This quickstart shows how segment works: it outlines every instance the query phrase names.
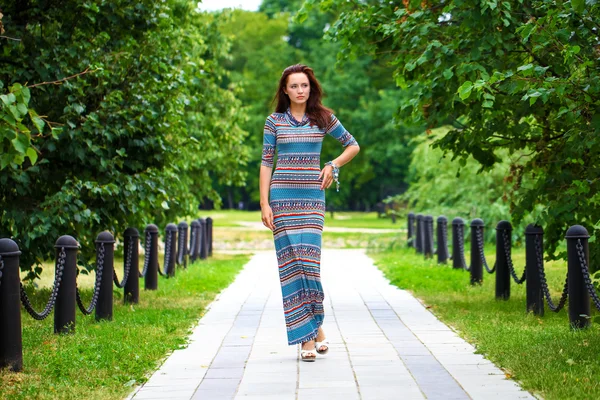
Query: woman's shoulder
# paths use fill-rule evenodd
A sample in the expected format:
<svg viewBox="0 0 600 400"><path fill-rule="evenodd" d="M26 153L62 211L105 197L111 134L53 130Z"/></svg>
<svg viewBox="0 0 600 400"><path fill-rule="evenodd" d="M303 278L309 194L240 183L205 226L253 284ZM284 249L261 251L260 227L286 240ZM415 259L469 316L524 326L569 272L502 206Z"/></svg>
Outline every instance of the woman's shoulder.
<svg viewBox="0 0 600 400"><path fill-rule="evenodd" d="M285 121L285 113L280 113L274 112L267 117L267 120L271 120L275 122L281 122Z"/></svg>

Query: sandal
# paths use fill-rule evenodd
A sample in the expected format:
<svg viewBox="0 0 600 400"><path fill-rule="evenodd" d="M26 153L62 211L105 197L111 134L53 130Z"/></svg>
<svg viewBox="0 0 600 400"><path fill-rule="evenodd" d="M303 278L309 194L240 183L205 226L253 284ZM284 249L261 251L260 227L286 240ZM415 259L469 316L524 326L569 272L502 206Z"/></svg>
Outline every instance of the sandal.
<svg viewBox="0 0 600 400"><path fill-rule="evenodd" d="M326 339L323 340L323 341L315 343L315 348L317 353L323 355L328 353L329 349L329 341ZM320 350L322 346L325 346L325 350Z"/></svg>
<svg viewBox="0 0 600 400"><path fill-rule="evenodd" d="M314 348L310 350L306 350L301 348L301 357L302 361L309 362L313 362L315 361L317 356L317 352L315 348Z"/></svg>

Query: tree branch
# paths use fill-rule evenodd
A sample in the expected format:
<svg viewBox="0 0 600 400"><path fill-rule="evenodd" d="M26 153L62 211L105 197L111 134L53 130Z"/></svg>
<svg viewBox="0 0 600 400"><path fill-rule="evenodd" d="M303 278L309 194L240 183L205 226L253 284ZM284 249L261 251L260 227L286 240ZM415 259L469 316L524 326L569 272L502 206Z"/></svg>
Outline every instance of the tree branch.
<svg viewBox="0 0 600 400"><path fill-rule="evenodd" d="M81 76L85 74L97 71L97 69L90 72L89 67L84 70L84 71L74 75L55 81L48 82L44 82L26 86L29 88L31 88L44 85L53 84L57 85L61 83L79 76Z"/></svg>

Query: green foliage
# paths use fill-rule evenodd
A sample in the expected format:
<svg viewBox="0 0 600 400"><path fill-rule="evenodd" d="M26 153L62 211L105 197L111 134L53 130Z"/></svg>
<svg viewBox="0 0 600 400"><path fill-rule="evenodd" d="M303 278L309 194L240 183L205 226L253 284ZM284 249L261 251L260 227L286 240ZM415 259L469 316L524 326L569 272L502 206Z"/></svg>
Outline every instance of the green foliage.
<svg viewBox="0 0 600 400"><path fill-rule="evenodd" d="M551 257L569 225L584 224L595 236L600 225L600 166L596 161L600 155L600 119L597 112L600 105L600 72L597 67L599 46L597 31L600 24L600 7L597 1L537 1L455 0L442 3L425 1L388 2L372 1L360 2L337 0L306 0L305 11L318 6L325 11L334 8L340 12L340 16L328 36L342 45L339 56L344 60L365 53L395 65L394 76L401 91L412 90L413 95L401 103L400 112L402 117L426 123L430 128L450 123L455 127L434 144L464 162L470 155L487 170L500 161L497 150L504 149L510 154L521 152L531 155L526 162L513 164L509 170L514 192L509 198L511 215L518 222L539 205L545 207L537 222L544 225ZM600 265L600 247L594 243L591 248L593 264Z"/></svg>
<svg viewBox="0 0 600 400"><path fill-rule="evenodd" d="M240 97L245 105L249 117L243 128L251 133L247 141L252 153L248 171L258 171L262 146L262 133L266 116L273 112L272 100L277 87L277 82L284 68L295 63L307 64L313 68L324 89L325 95L324 103L334 111L346 129L355 135L361 147L361 151L348 167L343 168L341 174L342 185L339 193L333 191L327 196L328 207L358 209L369 208L389 194L397 193L404 189L404 180L411 148L408 141L420 130L400 122L396 117L396 111L404 98L411 95L410 90L399 95L394 91L395 83L390 76L392 69L367 56L359 57L340 66L336 66L336 55L340 49L339 44L322 40L323 34L335 20L335 13L308 12L305 21L301 23L289 19L299 10L302 2L294 0L264 0L258 13L237 10L232 13L231 22L223 27L223 32L232 37L232 57L226 65L231 71L231 85L241 90ZM259 199L258 184L258 173L251 172L246 181L246 185L235 198L257 204ZM341 150L338 142L325 138L321 157L324 162L337 157Z"/></svg>
<svg viewBox="0 0 600 400"><path fill-rule="evenodd" d="M514 222L514 231L521 234L525 227L511 220L510 206L507 197L513 185L506 178L510 173L511 164L522 164L523 155L519 153L511 154L504 150L498 150L497 155L502 161L482 172L481 165L470 156L459 163L452 161L452 153L445 153L440 148L433 148L432 144L448 132L452 128L444 127L432 131L429 135L423 135L414 139L417 144L412 154L408 174L409 189L403 194L395 197L396 200L408 203L410 209L415 212L432 214L436 216L445 215L451 220L455 217L465 218L468 225L471 219L482 218L486 224L486 238L491 241L495 240L495 227L499 221L506 220ZM530 216L528 223L534 221L534 217Z"/></svg>
<svg viewBox="0 0 600 400"><path fill-rule="evenodd" d="M244 117L234 93L220 86L226 73L218 61L227 55L229 44L219 31L220 21L209 15L195 12L195 3L182 0L129 2L121 0L107 2L99 0L67 1L56 4L33 0L24 2L11 0L1 8L6 36L21 40L3 40L0 52L0 76L3 106L0 110L0 141L2 148L0 178L0 235L13 237L24 251L22 269L28 269L53 255L53 243L60 235L71 234L82 244L84 264L91 256L93 239L101 230L109 230L118 235L128 226L138 226L152 222L162 225L176 217L193 213L204 197L219 202L219 195L212 187L213 181L233 184L242 182L247 155L240 123Z"/></svg>

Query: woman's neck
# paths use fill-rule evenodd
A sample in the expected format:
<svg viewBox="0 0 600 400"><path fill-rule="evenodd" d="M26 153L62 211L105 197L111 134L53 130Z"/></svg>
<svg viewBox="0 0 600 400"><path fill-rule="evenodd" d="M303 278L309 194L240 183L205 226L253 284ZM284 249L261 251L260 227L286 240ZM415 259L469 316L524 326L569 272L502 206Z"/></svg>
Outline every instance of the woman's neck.
<svg viewBox="0 0 600 400"><path fill-rule="evenodd" d="M298 117L302 118L306 112L306 103L299 104L295 103L291 103L290 106L290 111L294 117Z"/></svg>

